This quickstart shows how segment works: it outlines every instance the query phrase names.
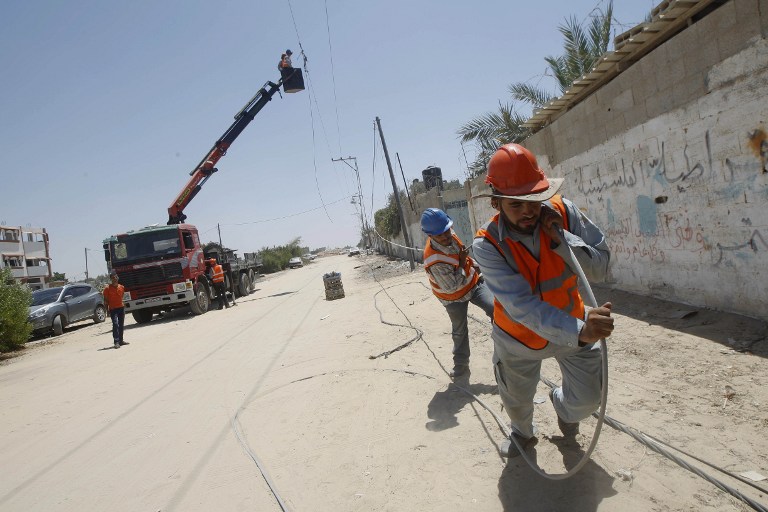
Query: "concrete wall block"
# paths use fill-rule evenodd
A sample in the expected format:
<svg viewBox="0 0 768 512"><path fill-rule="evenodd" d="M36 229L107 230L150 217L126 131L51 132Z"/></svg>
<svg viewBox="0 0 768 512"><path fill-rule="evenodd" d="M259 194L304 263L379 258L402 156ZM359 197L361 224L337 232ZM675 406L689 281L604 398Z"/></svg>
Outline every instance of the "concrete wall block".
<svg viewBox="0 0 768 512"><path fill-rule="evenodd" d="M752 23L753 27L752 31L749 26L738 26L732 23L728 23L728 28L721 29L718 33L717 41L720 60L725 59L741 51L750 46L754 37L757 26L757 19L754 17ZM732 13L733 18L722 16L723 21L727 20L731 22L735 21L735 9L728 9L727 12ZM719 14L721 10L733 5L733 2L729 2L715 12Z"/></svg>
<svg viewBox="0 0 768 512"><path fill-rule="evenodd" d="M690 103L696 101L699 97L707 92L704 77L702 76L696 76L691 78L687 76L684 81L673 88L672 103L675 108L681 108L686 106Z"/></svg>
<svg viewBox="0 0 768 512"><path fill-rule="evenodd" d="M691 26L677 34L671 39L664 43L669 53L669 61L674 63L683 60L679 58L683 55L689 55L695 53L699 50L700 43L697 30L691 30ZM712 16L707 16L702 20L692 25L695 26L703 21L708 20L704 25L711 25L714 21L710 19Z"/></svg>
<svg viewBox="0 0 768 512"><path fill-rule="evenodd" d="M655 97L649 98L646 102L646 111L650 117L656 117L670 112L674 106L674 91L673 87L667 87L664 89L659 91Z"/></svg>
<svg viewBox="0 0 768 512"><path fill-rule="evenodd" d="M762 38L768 38L768 0L758 0L758 9L761 34Z"/></svg>
<svg viewBox="0 0 768 512"><path fill-rule="evenodd" d="M624 113L624 117L626 129L636 126L640 125L647 120L647 115L645 107L645 102L634 105Z"/></svg>
<svg viewBox="0 0 768 512"><path fill-rule="evenodd" d="M607 111L610 108L612 108L616 97L626 88L626 83L622 80L613 79L597 91L597 100L600 107Z"/></svg>
<svg viewBox="0 0 768 512"><path fill-rule="evenodd" d="M605 128L606 136L610 139L619 135L625 132L627 127L624 114L617 113L612 116L606 119L602 124Z"/></svg>

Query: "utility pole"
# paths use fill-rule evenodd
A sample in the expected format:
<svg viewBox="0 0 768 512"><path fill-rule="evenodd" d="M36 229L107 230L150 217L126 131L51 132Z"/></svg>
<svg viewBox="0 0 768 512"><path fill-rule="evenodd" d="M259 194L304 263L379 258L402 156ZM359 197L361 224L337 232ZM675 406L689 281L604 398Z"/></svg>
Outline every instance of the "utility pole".
<svg viewBox="0 0 768 512"><path fill-rule="evenodd" d="M415 265L407 228L403 211L390 159L381 126L380 119L376 117L376 121L382 144L394 192L395 199L399 214L401 225L403 232L405 243L408 249L408 255L411 271L415 270Z"/></svg>
<svg viewBox="0 0 768 512"><path fill-rule="evenodd" d="M408 185L405 178L404 173L400 159L399 155L396 151L396 155L401 172L401 173L404 183L405 190L412 210L415 210L415 208L412 200L411 199L408 188Z"/></svg>
<svg viewBox="0 0 768 512"><path fill-rule="evenodd" d="M86 248L84 249L85 257L85 281L88 282L89 275L88 270L88 259L87 255L88 249Z"/></svg>
<svg viewBox="0 0 768 512"><path fill-rule="evenodd" d="M217 228L219 240L220 245L223 251L223 245L221 237L220 229L220 225L221 224L217 223Z"/></svg>
<svg viewBox="0 0 768 512"><path fill-rule="evenodd" d="M332 158L332 162L336 162L341 161L349 167L355 172L360 207L361 229L364 233L364 238L366 245L366 249L370 247L371 243L369 237L370 235L365 214L362 191L356 157L349 156L345 158L341 157L336 159ZM354 167L347 162L350 160L354 162Z"/></svg>

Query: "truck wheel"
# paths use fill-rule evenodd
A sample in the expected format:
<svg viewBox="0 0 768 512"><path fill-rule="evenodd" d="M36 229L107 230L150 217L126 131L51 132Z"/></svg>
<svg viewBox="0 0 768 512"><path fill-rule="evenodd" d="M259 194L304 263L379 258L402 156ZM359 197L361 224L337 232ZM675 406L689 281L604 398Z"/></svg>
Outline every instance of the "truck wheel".
<svg viewBox="0 0 768 512"><path fill-rule="evenodd" d="M210 303L210 297L207 286L204 282L198 282L195 286L195 298L190 303L190 308L193 314L198 315L202 315L208 311Z"/></svg>
<svg viewBox="0 0 768 512"><path fill-rule="evenodd" d="M93 317L94 323L101 323L105 321L106 317L106 310L104 306L100 304L98 305L97 305L94 311L94 315Z"/></svg>
<svg viewBox="0 0 768 512"><path fill-rule="evenodd" d="M53 319L52 326L53 334L56 336L63 334L64 326L64 321L62 315L58 315Z"/></svg>
<svg viewBox="0 0 768 512"><path fill-rule="evenodd" d="M249 287L249 293L255 291L256 287L256 273L252 269L248 271Z"/></svg>
<svg viewBox="0 0 768 512"><path fill-rule="evenodd" d="M241 297L247 296L249 293L250 283L247 274L243 273L239 275L238 289L239 295Z"/></svg>
<svg viewBox="0 0 768 512"><path fill-rule="evenodd" d="M150 322L153 316L153 312L148 309L142 309L136 311L132 313L132 315L137 324L144 324Z"/></svg>

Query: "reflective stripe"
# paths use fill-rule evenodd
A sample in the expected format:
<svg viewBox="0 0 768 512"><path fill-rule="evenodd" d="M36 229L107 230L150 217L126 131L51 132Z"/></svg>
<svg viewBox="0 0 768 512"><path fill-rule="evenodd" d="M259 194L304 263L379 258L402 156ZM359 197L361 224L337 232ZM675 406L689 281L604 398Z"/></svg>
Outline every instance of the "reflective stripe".
<svg viewBox="0 0 768 512"><path fill-rule="evenodd" d="M441 262L449 264L458 267L458 255L447 255L442 253L436 252L436 253L424 259L424 266L428 267L436 263Z"/></svg>
<svg viewBox="0 0 768 512"><path fill-rule="evenodd" d="M431 242L431 238L428 237L424 252L424 267L429 279L432 289L434 295L443 300L450 301L458 300L472 290L479 280L479 276L474 268L474 261L468 256L467 256L463 270L467 280L467 284L456 290L442 290L431 274L429 269L433 264L441 263L450 265L458 269L459 267L459 259L458 254L447 254L439 251L433 248ZM453 239L461 251L464 247L461 241L455 233L452 234Z"/></svg>
<svg viewBox="0 0 768 512"><path fill-rule="evenodd" d="M224 272L222 268L222 266L217 264L213 267L213 271L212 280L215 283L219 283L224 282Z"/></svg>
<svg viewBox="0 0 768 512"><path fill-rule="evenodd" d="M560 256L551 249L551 240L543 230L539 229L540 243L539 259L535 258L523 244L507 238L499 241L499 213L488 224L479 230L476 236L487 239L497 248L512 270L524 277L530 285L532 294L538 295L543 301L577 318L583 319L585 310L583 302L578 292L578 279ZM494 300L494 323L510 336L532 349L538 350L546 347L549 342L527 327L509 317L501 304ZM568 228L567 212L560 196L555 196L546 203L559 211L564 220L564 228Z"/></svg>

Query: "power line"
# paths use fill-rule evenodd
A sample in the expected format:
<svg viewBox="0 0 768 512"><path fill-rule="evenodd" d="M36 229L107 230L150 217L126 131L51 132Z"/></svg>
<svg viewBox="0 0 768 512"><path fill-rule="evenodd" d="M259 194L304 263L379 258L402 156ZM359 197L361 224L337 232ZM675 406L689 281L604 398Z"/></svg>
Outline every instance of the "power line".
<svg viewBox="0 0 768 512"><path fill-rule="evenodd" d="M336 200L308 210L279 217L254 221L245 222L239 223L222 223L221 226L238 226L256 224L275 221L297 216L315 211L351 198L354 195L349 195ZM216 228L214 227L202 233L203 234Z"/></svg>
<svg viewBox="0 0 768 512"><path fill-rule="evenodd" d="M308 95L309 101L312 135L313 155L313 159L314 175L317 189L320 200L323 205L324 210L329 220L333 222L325 206L320 188L317 174L318 174L316 158L316 145L314 123L314 116L312 106L311 94Z"/></svg>
<svg viewBox="0 0 768 512"><path fill-rule="evenodd" d="M339 117L338 110L338 103L336 89L335 72L332 47L327 4L327 0L324 1L325 7L326 22L328 37L329 52L330 58L332 79L334 98L334 104L336 116L337 134L337 140L339 148L339 154L342 154Z"/></svg>

